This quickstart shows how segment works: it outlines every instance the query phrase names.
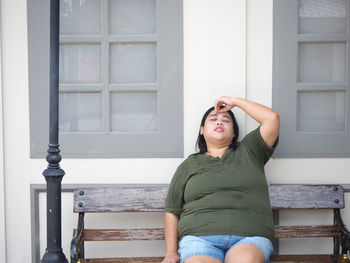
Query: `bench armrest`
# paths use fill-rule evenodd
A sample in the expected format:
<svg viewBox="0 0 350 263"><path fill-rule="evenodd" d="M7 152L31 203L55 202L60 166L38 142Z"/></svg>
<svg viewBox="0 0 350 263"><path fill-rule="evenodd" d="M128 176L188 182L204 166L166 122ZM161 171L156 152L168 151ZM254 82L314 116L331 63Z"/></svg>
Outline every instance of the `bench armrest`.
<svg viewBox="0 0 350 263"><path fill-rule="evenodd" d="M84 245L82 240L81 240L84 229L84 213L79 213L79 216L77 230L76 230L71 242L70 253L71 251L71 263L77 263L77 262L80 258L84 258Z"/></svg>
<svg viewBox="0 0 350 263"><path fill-rule="evenodd" d="M339 226L340 236L340 241L342 249L342 254L348 254L350 250L350 231L348 230L343 222L340 211L339 209L334 209L335 215L335 223Z"/></svg>

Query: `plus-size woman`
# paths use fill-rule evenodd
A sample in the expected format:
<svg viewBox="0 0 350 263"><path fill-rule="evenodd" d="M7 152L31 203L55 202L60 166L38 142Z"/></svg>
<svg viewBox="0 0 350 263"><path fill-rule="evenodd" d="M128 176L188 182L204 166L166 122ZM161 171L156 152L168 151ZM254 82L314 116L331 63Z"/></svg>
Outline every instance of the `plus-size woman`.
<svg viewBox="0 0 350 263"><path fill-rule="evenodd" d="M270 158L278 141L279 127L279 116L277 112L265 106L245 99L233 97L220 97L215 103L203 116L197 140L198 153L192 154L177 168L170 185L166 203L164 225L167 254L162 263L221 263L261 263L268 262L273 249L271 242L274 232L274 227L268 193L268 188L264 172L264 166ZM259 123L259 127L244 137L242 141L238 142L239 129L231 109L235 107L240 108Z"/></svg>

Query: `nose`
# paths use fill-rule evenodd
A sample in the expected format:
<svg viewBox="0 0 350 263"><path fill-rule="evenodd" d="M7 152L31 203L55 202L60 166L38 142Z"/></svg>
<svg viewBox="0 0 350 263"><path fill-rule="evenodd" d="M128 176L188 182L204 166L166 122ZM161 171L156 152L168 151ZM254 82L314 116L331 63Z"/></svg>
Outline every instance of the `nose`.
<svg viewBox="0 0 350 263"><path fill-rule="evenodd" d="M217 125L222 125L222 121L220 120L218 120L217 123Z"/></svg>

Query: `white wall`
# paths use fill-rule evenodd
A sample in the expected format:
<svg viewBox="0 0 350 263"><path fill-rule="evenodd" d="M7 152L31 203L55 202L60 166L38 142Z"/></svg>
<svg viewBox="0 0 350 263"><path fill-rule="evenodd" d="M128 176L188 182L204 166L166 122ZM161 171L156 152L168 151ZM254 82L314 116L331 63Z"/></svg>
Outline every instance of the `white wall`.
<svg viewBox="0 0 350 263"><path fill-rule="evenodd" d="M1 48L2 50L1 43L1 29L0 31L0 262L6 262L6 237L5 214L5 198L4 200L5 195L4 190L5 190L4 185L4 164L3 159L4 161L3 150L3 121L2 98L2 61L1 57L2 55ZM0 26L1 24L1 18L0 20Z"/></svg>
<svg viewBox="0 0 350 263"><path fill-rule="evenodd" d="M205 110L211 106L217 96L228 95L245 97L271 106L272 72L272 0L219 0L185 0L184 5L184 140L185 157L193 152L200 119ZM30 203L29 196L30 184L44 184L45 180L41 174L46 167L46 161L42 159L29 159L29 125L27 39L27 27L26 0L1 0L1 15L3 79L3 100L4 148L6 203L7 263L27 262L31 256L30 245L31 236L30 229ZM62 183L67 184L108 183L168 183L174 171L183 159L176 158L126 159L65 159L63 155L62 168L67 172ZM346 174L350 167L349 159L272 159L267 166L267 176L269 181L273 183L349 183ZM75 225L76 216L71 213L71 196L63 194L64 225L63 244L65 255L69 257L68 249L71 232L71 224ZM257 124L239 110L235 110L243 132L253 129ZM40 195L41 213L41 249L45 248L45 224L44 195ZM280 249L293 251L295 244L291 247L287 244ZM0 196L2 190L0 176ZM151 223L154 219L150 219L147 223Z"/></svg>
<svg viewBox="0 0 350 263"><path fill-rule="evenodd" d="M2 53L3 93L4 154L5 172L5 185L6 223L6 228L7 262L26 262L30 254L29 249L30 234L29 221L29 177L32 171L28 153L28 142L29 136L28 131L28 102L27 79L26 25L25 21L26 17L26 8L25 1L1 1L1 8ZM23 252L19 253L16 248L21 247Z"/></svg>

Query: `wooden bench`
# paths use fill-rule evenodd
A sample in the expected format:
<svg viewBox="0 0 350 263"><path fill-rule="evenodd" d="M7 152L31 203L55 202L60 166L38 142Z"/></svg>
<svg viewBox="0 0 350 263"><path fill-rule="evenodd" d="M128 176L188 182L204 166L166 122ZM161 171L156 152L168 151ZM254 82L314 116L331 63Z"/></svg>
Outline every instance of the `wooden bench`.
<svg viewBox="0 0 350 263"><path fill-rule="evenodd" d="M350 262L348 256L350 245L350 234L343 223L339 209L344 208L344 191L340 185L269 185L269 191L271 204L274 211L276 230L275 237L278 245L278 239L285 238L311 238L326 237L333 238L333 254L303 255L273 255L269 261L273 262L324 262L331 263L336 262L340 263ZM168 185L148 185L150 186L106 187L77 189L74 193L74 212L79 214L78 227L74 232L71 244L71 262L92 263L112 262L119 263L142 263L161 262L163 258L159 257L143 257L91 259L84 258L84 242L91 241L105 241L164 240L163 228L131 229L84 229L84 213L136 212L162 212L164 208L164 203L167 193ZM334 209L334 221L329 225L282 226L278 224L278 212L282 209Z"/></svg>

